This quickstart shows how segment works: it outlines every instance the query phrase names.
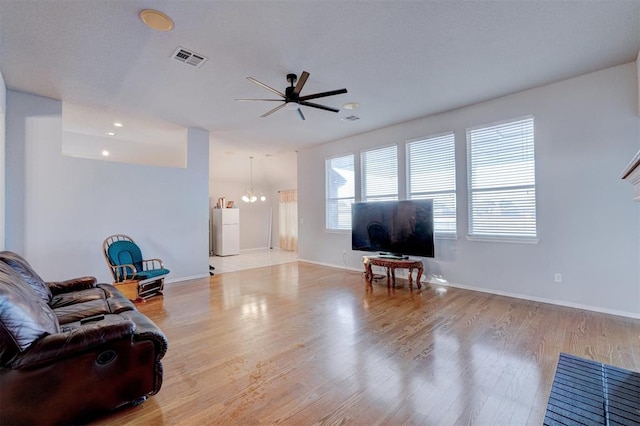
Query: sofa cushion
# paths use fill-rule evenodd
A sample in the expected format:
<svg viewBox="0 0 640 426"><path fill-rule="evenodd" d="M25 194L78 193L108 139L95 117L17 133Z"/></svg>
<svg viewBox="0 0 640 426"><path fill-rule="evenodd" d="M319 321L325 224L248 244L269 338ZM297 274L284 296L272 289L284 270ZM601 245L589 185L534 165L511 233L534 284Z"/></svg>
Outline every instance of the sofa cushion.
<svg viewBox="0 0 640 426"><path fill-rule="evenodd" d="M167 275L171 272L169 270L164 268L149 270L148 270L137 272L135 278L140 280L144 280L163 276Z"/></svg>
<svg viewBox="0 0 640 426"><path fill-rule="evenodd" d="M127 265L134 265L137 271L143 271L143 261L142 254L138 246L131 241L122 240L120 241L115 241L108 247L107 252L109 258L116 266ZM127 274L133 271L126 270Z"/></svg>
<svg viewBox="0 0 640 426"><path fill-rule="evenodd" d="M88 301L95 300L105 299L105 293L101 288L94 287L94 288L57 294L52 296L49 306L54 310L58 308Z"/></svg>
<svg viewBox="0 0 640 426"><path fill-rule="evenodd" d="M10 267L4 263L0 261L0 365L7 365L17 354L25 350L34 342L45 335L59 333L60 329L58 320L52 310L36 292Z"/></svg>
<svg viewBox="0 0 640 426"><path fill-rule="evenodd" d="M45 302L49 303L52 297L51 291L46 283L33 269L25 259L15 253L8 251L2 251L0 254L0 260L10 266L15 272L21 276L24 281L30 285Z"/></svg>
<svg viewBox="0 0 640 426"><path fill-rule="evenodd" d="M96 299L59 307L52 310L60 323L64 325L71 322L79 321L85 318L112 313L106 299Z"/></svg>

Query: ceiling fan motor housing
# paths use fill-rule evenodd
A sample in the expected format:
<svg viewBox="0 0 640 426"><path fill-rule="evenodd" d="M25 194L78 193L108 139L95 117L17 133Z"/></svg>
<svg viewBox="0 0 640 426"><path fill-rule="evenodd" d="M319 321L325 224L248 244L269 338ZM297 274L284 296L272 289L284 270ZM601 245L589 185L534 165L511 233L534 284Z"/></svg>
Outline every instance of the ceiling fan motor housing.
<svg viewBox="0 0 640 426"><path fill-rule="evenodd" d="M290 86L292 87L286 87L285 92L286 97L285 102L298 102L299 96L299 95L294 92L294 86Z"/></svg>
<svg viewBox="0 0 640 426"><path fill-rule="evenodd" d="M299 94L295 93L295 84L297 80L297 78L296 74L287 74L286 80L290 83L290 86L285 88L285 93L286 97L285 101L286 103L293 102L298 102Z"/></svg>

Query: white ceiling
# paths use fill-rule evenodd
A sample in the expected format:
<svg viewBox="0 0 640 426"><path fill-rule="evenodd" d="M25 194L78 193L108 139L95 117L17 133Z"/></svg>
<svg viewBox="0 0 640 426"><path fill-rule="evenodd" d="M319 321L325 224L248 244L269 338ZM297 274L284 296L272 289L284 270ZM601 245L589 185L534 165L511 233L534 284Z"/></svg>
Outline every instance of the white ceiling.
<svg viewBox="0 0 640 426"><path fill-rule="evenodd" d="M201 127L210 131L214 155L235 151L248 163L245 155L279 154L471 104L634 60L640 47L640 0L578 1L274 1L119 0L47 1L0 0L0 67L7 87L125 115L147 116L185 126ZM302 95L347 87L348 93L313 101L335 107L351 100L361 103L359 110L334 113L304 107L305 121L299 120L295 112L283 109L265 118L258 117L277 104L269 102L236 102L235 98L273 98L271 93L245 79L249 75L283 92L287 72L299 74L303 69L311 73ZM146 8L159 9L173 18L176 27L170 32L157 32L142 24L137 13ZM178 45L210 58L200 69L170 59ZM352 113L361 118L353 122L339 120Z"/></svg>

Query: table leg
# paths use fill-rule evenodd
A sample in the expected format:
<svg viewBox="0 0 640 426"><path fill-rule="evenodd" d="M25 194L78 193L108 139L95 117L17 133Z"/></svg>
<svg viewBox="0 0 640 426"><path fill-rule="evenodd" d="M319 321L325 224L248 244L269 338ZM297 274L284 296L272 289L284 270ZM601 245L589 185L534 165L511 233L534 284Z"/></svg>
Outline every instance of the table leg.
<svg viewBox="0 0 640 426"><path fill-rule="evenodd" d="M391 270L392 286L395 287L395 268L393 267L388 268Z"/></svg>
<svg viewBox="0 0 640 426"><path fill-rule="evenodd" d="M417 277L417 285L418 289L421 289L421 278L423 271L423 266L419 266L418 268Z"/></svg>
<svg viewBox="0 0 640 426"><path fill-rule="evenodd" d="M409 270L408 275L409 288L411 289L412 287L412 277L413 267L409 267L408 270Z"/></svg>
<svg viewBox="0 0 640 426"><path fill-rule="evenodd" d="M366 259L363 260L365 272L365 279L368 283L372 283L373 279L372 267L371 264L368 259L364 258Z"/></svg>

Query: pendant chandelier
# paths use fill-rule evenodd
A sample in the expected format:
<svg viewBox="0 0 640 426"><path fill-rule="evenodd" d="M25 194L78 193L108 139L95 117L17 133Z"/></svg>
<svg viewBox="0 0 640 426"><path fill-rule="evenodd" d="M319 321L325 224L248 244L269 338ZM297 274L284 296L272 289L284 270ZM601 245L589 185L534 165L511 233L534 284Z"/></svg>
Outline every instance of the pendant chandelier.
<svg viewBox="0 0 640 426"><path fill-rule="evenodd" d="M266 198L261 191L255 189L253 182L253 156L250 156L250 169L251 173L250 178L250 187L246 190L244 195L242 197L242 201L247 202L253 203L260 199L260 201L265 201Z"/></svg>

